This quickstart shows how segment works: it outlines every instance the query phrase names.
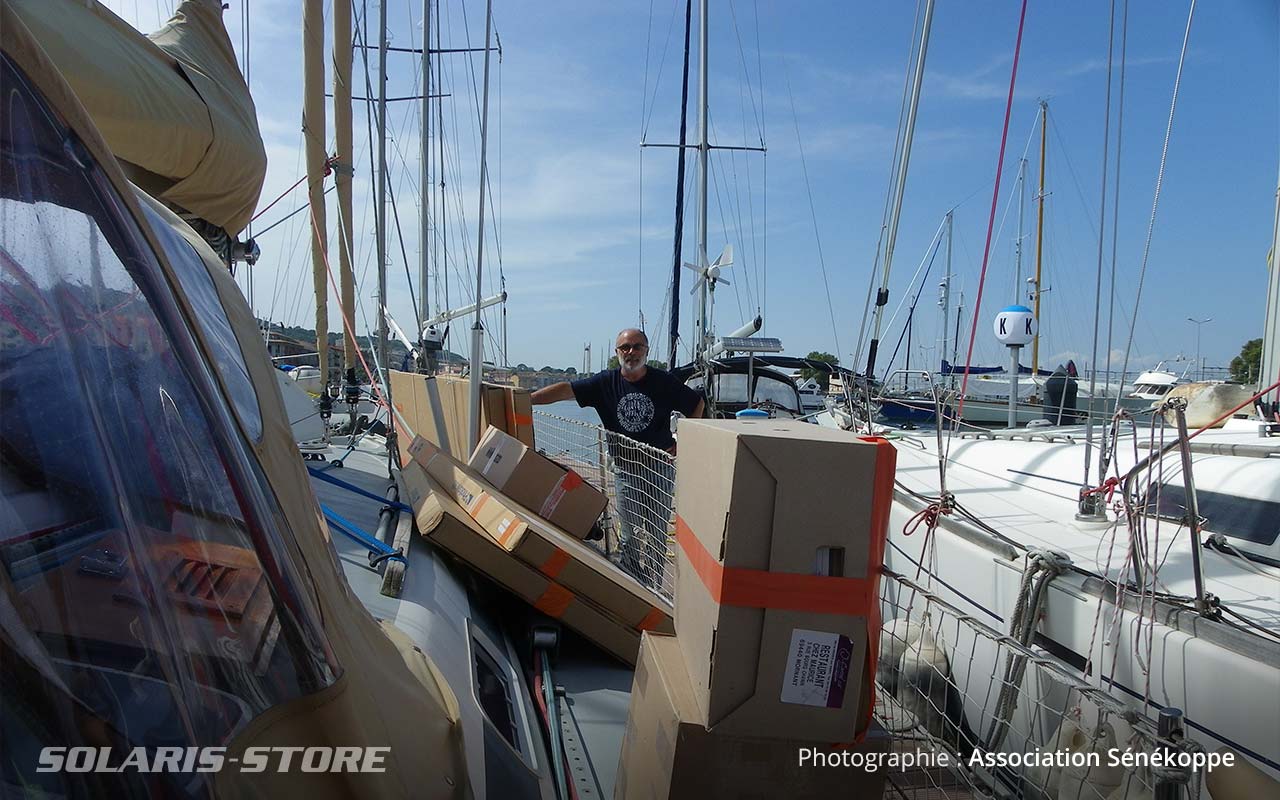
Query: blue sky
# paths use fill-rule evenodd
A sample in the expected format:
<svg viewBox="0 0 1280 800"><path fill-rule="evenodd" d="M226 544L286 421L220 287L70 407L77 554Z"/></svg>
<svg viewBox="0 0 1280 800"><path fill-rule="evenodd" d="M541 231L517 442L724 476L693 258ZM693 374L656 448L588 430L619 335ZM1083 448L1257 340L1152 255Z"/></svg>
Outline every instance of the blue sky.
<svg viewBox="0 0 1280 800"><path fill-rule="evenodd" d="M490 161L495 219L488 222L486 277L500 264L508 286L508 362L581 366L583 344L592 341L596 355L643 310L650 333L665 335L675 187L675 151L638 146L676 140L683 3L496 2L495 18L504 56L493 68ZM717 292L716 321L723 332L764 307L768 334L781 337L789 352L831 351L852 362L884 204L916 6L892 2L776 3L712 2L710 96L714 145L767 145L768 154L713 153L708 249L735 246L732 283ZM1200 3L1193 23L1133 347L1137 366L1195 353L1195 329L1186 317L1213 318L1203 329L1202 354L1210 364L1225 364L1245 340L1261 333L1280 144L1280 67L1277 5L1269 0ZM1040 3L1029 8L974 361L1004 363L990 330L990 317L1013 298L1018 158L1029 148L1023 275L1033 268L1039 98L1049 102L1042 361L1089 360L1097 260L1109 2ZM895 259L889 313L898 306L947 208L956 207L953 269L970 310L980 267L1018 15L1017 2L942 0L937 5ZM1114 349L1124 350L1187 12L1187 3L1130 0L1120 171ZM250 7L251 83L270 160L264 205L301 177L301 12L298 0L255 0ZM470 88L480 80L481 58L454 55L445 73L449 200L450 300L458 305L476 249L477 105ZM253 295L258 315L313 327L303 213L263 236ZM393 182L410 269L417 277L417 109L401 102L391 107ZM357 108L357 265L365 275L358 327L373 319L372 218L363 113ZM912 359L937 359L939 254L914 314ZM477 46L483 37L483 3L445 4L444 47ZM390 309L411 330L413 312L396 232L391 230ZM417 45L420 4L389 0L392 45ZM413 55L389 56L389 95L415 93L418 67ZM113 0L107 4L144 29L155 26L161 3ZM693 257L693 162L690 158L685 259ZM881 370L903 327L905 307L883 336ZM259 229L305 201L297 191L263 216ZM238 52L243 39L239 2L225 13ZM691 332L687 273L681 295L683 332ZM1113 194L1108 190L1105 253L1110 266ZM465 325L455 324L453 347L465 351Z"/></svg>

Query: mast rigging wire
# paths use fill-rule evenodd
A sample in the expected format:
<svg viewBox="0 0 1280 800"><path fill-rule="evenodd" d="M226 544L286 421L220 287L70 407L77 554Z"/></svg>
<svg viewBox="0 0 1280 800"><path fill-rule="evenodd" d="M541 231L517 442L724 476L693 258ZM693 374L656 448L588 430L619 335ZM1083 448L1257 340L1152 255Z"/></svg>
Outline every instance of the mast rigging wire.
<svg viewBox="0 0 1280 800"><path fill-rule="evenodd" d="M841 352L838 333L825 262L824 258L811 185L807 170L807 166L794 101L794 96L790 82L789 69L786 69L786 78L798 148L804 180L813 226L819 264L824 287L836 354Z"/></svg>
<svg viewBox="0 0 1280 800"><path fill-rule="evenodd" d="M1196 0L1191 0L1171 100L1166 130L1163 143L1153 200L1142 257L1133 313L1130 322L1130 329L1120 376L1120 388L1117 393L1114 408L1119 409L1124 379L1127 373L1134 337L1134 330L1138 316L1160 196L1182 74L1188 47Z"/></svg>
<svg viewBox="0 0 1280 800"><path fill-rule="evenodd" d="M998 201L1007 136L1021 48L1027 5L1027 0L1022 1L1010 81L1006 104L1001 141L983 259L977 292L971 313L972 318L970 338L960 396L957 401L956 417L961 418L970 371L970 364L976 336L976 329L980 311L983 290L989 261L991 241Z"/></svg>
<svg viewBox="0 0 1280 800"><path fill-rule="evenodd" d="M917 0L916 12L909 40L909 50L894 149L891 159L888 180L888 184L873 264L870 274L862 319L859 329L858 343L852 355L854 366L862 362L862 353L865 337L869 330L871 315L871 300L876 286L884 235L887 230L889 211L893 195L893 183L901 150L904 133L904 127L911 84L912 66L914 62L918 39L917 32L919 27L924 0Z"/></svg>
<svg viewBox="0 0 1280 800"><path fill-rule="evenodd" d="M1094 314L1089 392L1091 401L1096 395L1099 329L1101 320L1101 294L1104 258L1108 165L1110 146L1110 122L1116 1L1111 0L1109 24L1104 117L1104 143L1102 155L1102 183L1100 199ZM1086 421L1086 436L1084 454L1084 474L1082 480L1082 492L1090 486L1091 461L1094 433L1093 419L1091 415ZM1105 458L1105 449L1100 442L1100 471ZM1085 513L1086 495L1081 495L1081 513ZM1090 502L1097 503L1095 496ZM1100 472L1099 481L1104 476Z"/></svg>

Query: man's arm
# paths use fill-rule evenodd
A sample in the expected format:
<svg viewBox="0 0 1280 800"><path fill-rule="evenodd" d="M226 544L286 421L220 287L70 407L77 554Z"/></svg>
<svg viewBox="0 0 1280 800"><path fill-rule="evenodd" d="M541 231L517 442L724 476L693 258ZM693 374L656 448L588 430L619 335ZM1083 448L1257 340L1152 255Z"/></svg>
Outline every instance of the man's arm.
<svg viewBox="0 0 1280 800"><path fill-rule="evenodd" d="M701 418L704 416L705 406L705 398L699 397L696 407L690 417L695 418Z"/></svg>
<svg viewBox="0 0 1280 800"><path fill-rule="evenodd" d="M536 405L547 404L567 400L574 399L575 397L571 384L567 382L559 382L534 391L531 395L531 404Z"/></svg>

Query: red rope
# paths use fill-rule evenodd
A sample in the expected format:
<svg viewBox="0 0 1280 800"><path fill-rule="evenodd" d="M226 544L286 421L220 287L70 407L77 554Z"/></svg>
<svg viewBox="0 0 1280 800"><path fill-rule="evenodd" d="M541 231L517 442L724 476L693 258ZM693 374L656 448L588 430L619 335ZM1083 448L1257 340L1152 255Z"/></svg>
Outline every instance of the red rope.
<svg viewBox="0 0 1280 800"><path fill-rule="evenodd" d="M980 309L983 288L989 262L989 257L999 193L1017 72L1020 58L1020 50L1027 6L1027 0L1023 0L1022 4L1003 125L1003 129L996 174L978 290L972 314L971 335L966 357L965 370L957 410L957 417L961 416L966 393Z"/></svg>
<svg viewBox="0 0 1280 800"><path fill-rule="evenodd" d="M1094 488L1088 489L1081 492L1081 497L1097 494L1106 493L1106 503L1111 503L1115 491L1121 484L1121 480L1116 476L1111 476L1099 486Z"/></svg>
<svg viewBox="0 0 1280 800"><path fill-rule="evenodd" d="M932 503L911 517L904 525L902 531L904 536L911 536L917 531L921 524L925 524L928 531L932 531L937 526L940 515L945 512L939 503Z"/></svg>
<svg viewBox="0 0 1280 800"><path fill-rule="evenodd" d="M306 181L308 176L304 175L286 190L265 207L260 210L250 219L250 223L255 221L305 181ZM321 179L332 174L332 169L338 158L336 154L325 161L325 171Z"/></svg>

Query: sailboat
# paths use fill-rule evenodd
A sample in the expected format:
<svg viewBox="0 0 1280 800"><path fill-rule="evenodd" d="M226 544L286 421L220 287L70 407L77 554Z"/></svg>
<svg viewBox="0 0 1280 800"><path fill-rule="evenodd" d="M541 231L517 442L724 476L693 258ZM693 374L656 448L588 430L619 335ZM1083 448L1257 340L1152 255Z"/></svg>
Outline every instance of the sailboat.
<svg viewBox="0 0 1280 800"><path fill-rule="evenodd" d="M1186 399L1164 388L1154 416L1140 421L1121 407L1112 388L1111 423L1098 434L1094 425L979 431L886 432L898 443L898 469L886 562L887 573L900 576L902 589L881 601L899 636L935 636L934 649L957 683L938 725L917 723L901 708L902 729L918 730L950 752L972 748L1010 753L1105 750L1108 742L1125 742L1139 724L1172 733L1197 752L1231 754L1273 782L1280 774L1280 549L1276 521L1280 498L1280 449L1273 442L1274 419L1260 401L1275 390L1272 373L1235 402L1192 424ZM971 785L1062 797L1070 771L1049 769L971 777ZM1146 795L1156 778L1132 767L1096 771L1069 791L1116 797ZM966 631L964 619L996 631L1033 650L1035 655L1005 656L997 643ZM1176 778L1191 791L1206 775L1189 769ZM1208 777L1214 796L1231 794L1232 787ZM1267 331L1275 332L1275 304L1267 303ZM1097 695L1087 700L1071 679L1095 688ZM1166 383L1150 373L1139 384ZM943 408L936 392L930 405Z"/></svg>

